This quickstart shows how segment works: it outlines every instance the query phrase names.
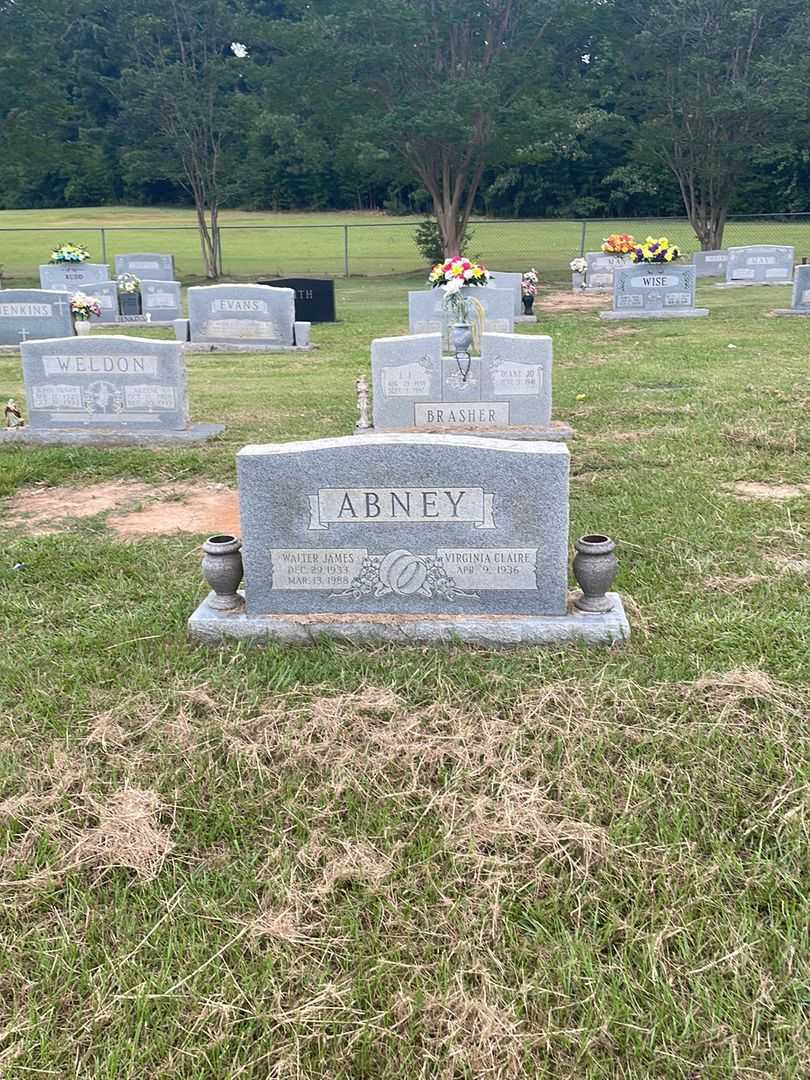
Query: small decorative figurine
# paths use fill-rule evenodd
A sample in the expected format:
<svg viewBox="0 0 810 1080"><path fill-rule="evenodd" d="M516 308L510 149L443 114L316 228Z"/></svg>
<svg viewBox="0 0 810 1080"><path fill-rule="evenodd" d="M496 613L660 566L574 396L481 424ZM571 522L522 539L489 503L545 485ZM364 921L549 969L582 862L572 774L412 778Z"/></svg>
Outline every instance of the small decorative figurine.
<svg viewBox="0 0 810 1080"><path fill-rule="evenodd" d="M369 407L368 384L365 376L360 376L355 383L357 398L358 419L356 425L356 430L360 431L370 429L372 425L369 419Z"/></svg>
<svg viewBox="0 0 810 1080"><path fill-rule="evenodd" d="M6 428L21 428L25 426L25 421L15 400L10 398L6 404L4 412L5 418L5 424Z"/></svg>

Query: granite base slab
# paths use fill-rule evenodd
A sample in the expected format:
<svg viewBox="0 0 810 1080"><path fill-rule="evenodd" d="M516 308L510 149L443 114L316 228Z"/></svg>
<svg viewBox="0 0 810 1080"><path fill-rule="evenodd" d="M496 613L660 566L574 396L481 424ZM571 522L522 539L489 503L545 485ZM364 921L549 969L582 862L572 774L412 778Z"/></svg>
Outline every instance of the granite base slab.
<svg viewBox="0 0 810 1080"><path fill-rule="evenodd" d="M390 434L405 435L409 434L470 435L487 438L496 438L523 441L569 441L573 436L573 428L564 422L554 421L547 427L525 426L511 426L507 428L457 427L433 426L429 428L379 428L355 429L354 434L361 436L375 434Z"/></svg>
<svg viewBox="0 0 810 1080"><path fill-rule="evenodd" d="M810 316L810 309L806 310L799 310L790 308L792 309L775 309L771 314L778 316L802 316L806 317Z"/></svg>
<svg viewBox="0 0 810 1080"><path fill-rule="evenodd" d="M792 286L793 282L788 279L783 279L778 281L744 281L726 282L716 283L713 287L717 289L750 288L758 287Z"/></svg>
<svg viewBox="0 0 810 1080"><path fill-rule="evenodd" d="M224 424L199 423L182 430L149 431L89 429L46 429L38 430L27 428L0 429L0 446L14 445L45 446L91 446L95 447L118 446L136 446L157 447L194 444L207 441L224 430Z"/></svg>
<svg viewBox="0 0 810 1080"><path fill-rule="evenodd" d="M391 643L426 646L442 646L460 643L488 648L543 647L579 644L610 646L625 643L630 637L630 628L619 594L607 593L614 606L609 612L597 614L581 613L570 602L567 614L561 616L491 615L406 615L330 614L249 616L244 611L224 612L211 608L206 597L188 620L189 635L194 639L209 644L234 640L257 644L310 645L323 638L358 645Z"/></svg>
<svg viewBox="0 0 810 1080"><path fill-rule="evenodd" d="M303 346L275 346L237 343L219 343L183 342L183 351L192 354L201 353L233 353L237 352L254 353L299 353L311 351L318 346L311 344Z"/></svg>
<svg viewBox="0 0 810 1080"><path fill-rule="evenodd" d="M532 314L530 315L523 314L514 316L514 324L537 324L537 315Z"/></svg>
<svg viewBox="0 0 810 1080"><path fill-rule="evenodd" d="M703 308L693 308L687 310L664 312L653 311L637 312L602 311L598 314L601 320L658 320L703 317L710 315L709 309Z"/></svg>

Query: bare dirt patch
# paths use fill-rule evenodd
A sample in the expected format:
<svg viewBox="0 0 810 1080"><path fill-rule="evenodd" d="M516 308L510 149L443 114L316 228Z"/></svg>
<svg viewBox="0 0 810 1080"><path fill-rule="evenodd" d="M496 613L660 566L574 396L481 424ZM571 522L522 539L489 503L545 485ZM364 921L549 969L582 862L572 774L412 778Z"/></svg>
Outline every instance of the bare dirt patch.
<svg viewBox="0 0 810 1080"><path fill-rule="evenodd" d="M239 532L238 493L222 484L180 483L153 486L137 481L118 481L81 487L53 487L21 491L7 503L6 524L23 529L30 535L48 535L68 530L75 521L114 511L119 512L107 519L108 526L118 535L125 538L185 533Z"/></svg>
<svg viewBox="0 0 810 1080"><path fill-rule="evenodd" d="M594 294L557 291L535 300L534 309L550 312L572 312L605 309L610 306L610 298L608 294Z"/></svg>
<svg viewBox="0 0 810 1080"><path fill-rule="evenodd" d="M731 490L738 498L758 500L763 499L780 501L799 497L810 494L810 484L806 483L800 484L770 484L755 482L738 481L731 486Z"/></svg>

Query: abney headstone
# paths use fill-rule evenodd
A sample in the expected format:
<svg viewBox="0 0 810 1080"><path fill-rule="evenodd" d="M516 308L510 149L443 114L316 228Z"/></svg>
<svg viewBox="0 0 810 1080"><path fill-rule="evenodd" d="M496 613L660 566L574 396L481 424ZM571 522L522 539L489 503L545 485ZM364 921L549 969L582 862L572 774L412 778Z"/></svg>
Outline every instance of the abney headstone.
<svg viewBox="0 0 810 1080"><path fill-rule="evenodd" d="M187 292L191 342L264 346L294 346L295 307L293 290L256 284L222 284L189 288Z"/></svg>
<svg viewBox="0 0 810 1080"><path fill-rule="evenodd" d="M39 267L40 284L43 289L66 291L73 293L78 291L89 292L89 287L95 283L110 281L109 265L105 264L95 264L88 262L83 263L70 263L46 264Z"/></svg>
<svg viewBox="0 0 810 1080"><path fill-rule="evenodd" d="M793 315L810 316L810 264L796 265L791 308L787 309L776 309L775 315Z"/></svg>
<svg viewBox="0 0 810 1080"><path fill-rule="evenodd" d="M609 292L613 289L614 279L614 274L617 269L627 265L629 261L628 255L599 252L587 252L585 258L587 263L584 289L588 292Z"/></svg>
<svg viewBox="0 0 810 1080"><path fill-rule="evenodd" d="M697 278L708 277L726 277L726 269L729 257L727 250L713 250L697 251L692 254L692 263L696 269Z"/></svg>
<svg viewBox="0 0 810 1080"><path fill-rule="evenodd" d="M26 340L74 335L74 330L70 307L70 294L64 291L25 289L4 289L0 301L0 345L18 345Z"/></svg>
<svg viewBox="0 0 810 1080"><path fill-rule="evenodd" d="M336 322L335 301L335 285L333 279L293 278L280 278L261 282L266 285L293 289L295 293L295 306L296 320L314 323Z"/></svg>
<svg viewBox="0 0 810 1080"><path fill-rule="evenodd" d="M409 328L411 334L440 333L446 348L449 344L449 328L457 318L444 304L444 291L440 288L409 292ZM508 290L491 287L468 287L461 290L463 295L480 303L484 311L484 331L489 332L513 333L515 318L512 293Z"/></svg>
<svg viewBox="0 0 810 1080"><path fill-rule="evenodd" d="M173 255L154 253L129 253L115 256L115 268L116 276L126 273L131 274L142 280L146 279L154 281L175 281L174 260Z"/></svg>
<svg viewBox="0 0 810 1080"><path fill-rule="evenodd" d="M709 315L708 309L695 307L696 270L693 265L639 263L619 268L614 273L613 310L599 313L601 319L652 319L698 317Z"/></svg>
<svg viewBox="0 0 810 1080"><path fill-rule="evenodd" d="M770 285L792 283L795 252L793 246L761 245L751 245L742 247L729 247L728 252L728 261L726 269L726 281L719 287L754 285Z"/></svg>

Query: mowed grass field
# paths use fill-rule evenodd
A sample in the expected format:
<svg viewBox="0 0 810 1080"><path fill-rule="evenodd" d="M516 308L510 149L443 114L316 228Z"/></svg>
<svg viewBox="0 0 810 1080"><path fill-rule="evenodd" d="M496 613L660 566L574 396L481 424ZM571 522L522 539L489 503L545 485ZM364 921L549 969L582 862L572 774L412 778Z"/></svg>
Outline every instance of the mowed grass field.
<svg viewBox="0 0 810 1080"><path fill-rule="evenodd" d="M399 218L376 213L271 213L224 211L221 217L225 277L249 280L269 275L296 274L344 276L347 250L350 275L377 276L417 272L425 267L413 240L419 217ZM154 251L174 254L177 277L192 284L204 274L193 210L178 209L105 207L39 211L0 211L0 267L10 286L37 285L39 264L47 262L52 248L65 241L81 243L89 248L93 261L113 263L116 253ZM491 268L516 271L535 266L545 280L562 282L569 276L569 261L581 250L598 250L604 236L613 231L629 232L641 237L665 234L688 253L700 247L686 221L643 219L588 222L584 229L579 221L481 221L473 223L471 250ZM781 221L769 219L728 223L725 244L774 243L795 246L797 259L810 253L810 215Z"/></svg>
<svg viewBox="0 0 810 1080"><path fill-rule="evenodd" d="M707 319L605 325L593 311L550 311L520 333L551 333L554 341L554 416L571 421L571 537L602 530L619 540L620 579L634 634L625 649L494 652L457 648L203 648L188 643L184 622L205 591L199 571L201 533L122 540L103 511L36 535L12 504L57 491L69 512L89 484L142 482L146 509L158 485L234 485L236 449L247 443L349 434L355 419L353 381L368 370L370 339L407 331L405 279L337 282L339 324L314 327L311 354L189 356L192 418L225 422L225 434L205 447L170 450L0 448L0 495L6 527L0 569L0 936L0 1072L5 1080L56 1077L210 1080L480 1080L541 1077L570 1080L797 1080L810 1074L810 908L808 884L808 715L810 711L810 337L805 321L768 315L788 303L789 289L698 290ZM0 395L22 397L19 358L0 356Z"/></svg>

